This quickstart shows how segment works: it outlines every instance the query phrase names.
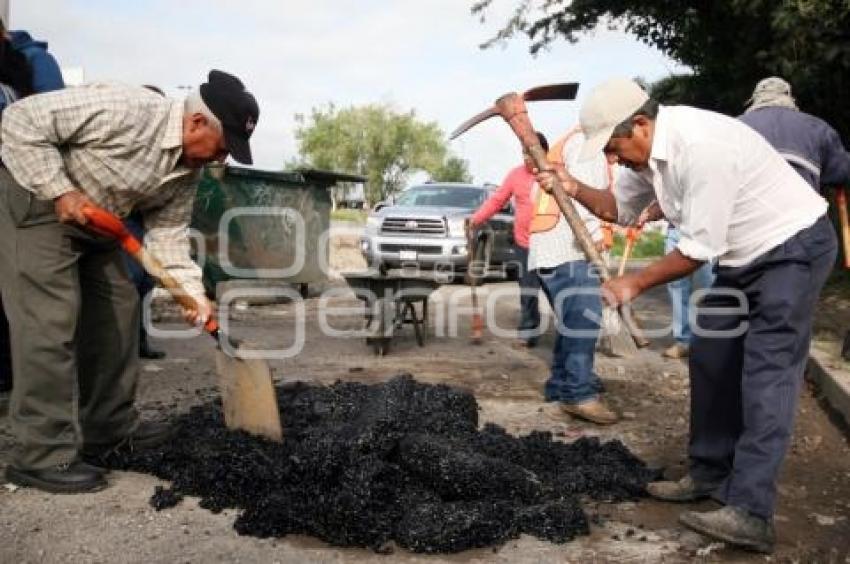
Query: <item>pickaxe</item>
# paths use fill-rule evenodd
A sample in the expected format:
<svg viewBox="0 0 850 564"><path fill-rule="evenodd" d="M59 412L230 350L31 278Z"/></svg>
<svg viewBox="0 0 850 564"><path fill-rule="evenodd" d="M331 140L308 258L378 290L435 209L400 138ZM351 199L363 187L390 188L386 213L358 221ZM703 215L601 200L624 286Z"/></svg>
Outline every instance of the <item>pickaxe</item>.
<svg viewBox="0 0 850 564"><path fill-rule="evenodd" d="M497 99L493 106L466 121L451 134L450 139L454 139L472 127L494 116L500 116L507 122L520 141L524 149L532 158L538 170L550 170L551 166L547 159L546 153L540 144L534 128L528 115L525 101L564 100L574 100L578 89L578 83L565 83L535 87L523 93L508 93ZM565 190L558 175L554 175L554 182L551 192L574 235L587 258L598 271L603 282L610 280L611 275L601 255L597 249L585 224ZM618 306L620 316L638 347L645 347L650 343L644 336L628 305Z"/></svg>

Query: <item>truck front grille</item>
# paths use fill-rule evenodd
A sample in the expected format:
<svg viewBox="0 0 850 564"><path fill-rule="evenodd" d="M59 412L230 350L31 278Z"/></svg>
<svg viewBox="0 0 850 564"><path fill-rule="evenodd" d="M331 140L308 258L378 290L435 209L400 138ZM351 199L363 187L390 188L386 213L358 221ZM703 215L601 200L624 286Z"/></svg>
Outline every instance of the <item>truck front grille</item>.
<svg viewBox="0 0 850 564"><path fill-rule="evenodd" d="M421 255L438 255L442 253L442 249L440 246L408 244L380 244L380 252L395 253L403 251L414 251Z"/></svg>
<svg viewBox="0 0 850 564"><path fill-rule="evenodd" d="M420 235L436 237L445 237L446 233L446 227L444 221L440 219L410 218L387 217L382 224L381 229L381 233L391 235Z"/></svg>

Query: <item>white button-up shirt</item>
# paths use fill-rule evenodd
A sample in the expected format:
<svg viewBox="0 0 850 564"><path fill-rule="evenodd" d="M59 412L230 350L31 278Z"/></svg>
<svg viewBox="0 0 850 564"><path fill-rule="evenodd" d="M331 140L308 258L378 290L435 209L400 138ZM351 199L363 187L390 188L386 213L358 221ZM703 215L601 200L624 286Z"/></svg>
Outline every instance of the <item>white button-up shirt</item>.
<svg viewBox="0 0 850 564"><path fill-rule="evenodd" d="M680 229L681 237L677 250L695 260L706 261L718 258L720 266L743 266L811 225L827 211L827 205L761 135L736 119L717 113L684 106L661 106L657 117L648 168L641 171L623 170L618 178L615 193L617 200L619 222L627 225L635 222L639 213L656 198L668 221Z"/></svg>

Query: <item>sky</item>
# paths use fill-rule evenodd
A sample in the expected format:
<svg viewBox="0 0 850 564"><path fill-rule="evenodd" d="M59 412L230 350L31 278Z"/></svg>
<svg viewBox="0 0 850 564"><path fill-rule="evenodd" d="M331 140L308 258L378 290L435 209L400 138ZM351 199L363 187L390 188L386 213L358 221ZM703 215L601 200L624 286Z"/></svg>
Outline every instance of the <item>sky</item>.
<svg viewBox="0 0 850 564"><path fill-rule="evenodd" d="M255 0L10 0L10 28L28 30L34 37L48 41L50 49L63 67L82 67L86 80L158 85L170 95L180 96L205 81L209 69L218 68L238 75L257 98L262 112L252 142L255 167L278 171L297 151L294 135L294 116L331 102L339 107L386 102L399 111L414 110L422 121L436 121L446 134L504 93L555 82L580 82L579 97L576 102L540 102L529 110L534 124L552 140L575 124L582 97L597 83L611 76L639 76L651 81L683 69L657 51L618 31L600 31L572 45L562 40L535 57L529 55L527 39L519 36L505 46L482 50L478 46L492 36L519 0L495 0L484 24L469 12L472 0L315 0L308 2ZM467 160L475 182L499 182L506 172L521 161L519 143L504 123L495 118L451 142L450 150Z"/></svg>

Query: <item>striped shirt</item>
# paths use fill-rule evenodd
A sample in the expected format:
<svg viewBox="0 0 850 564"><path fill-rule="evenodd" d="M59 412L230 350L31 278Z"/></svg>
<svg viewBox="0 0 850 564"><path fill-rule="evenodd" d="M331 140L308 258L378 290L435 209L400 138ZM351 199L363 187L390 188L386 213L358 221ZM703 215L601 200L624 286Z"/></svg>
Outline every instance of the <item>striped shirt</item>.
<svg viewBox="0 0 850 564"><path fill-rule="evenodd" d="M544 268L554 268L564 263L587 259L564 216L559 213L559 220L555 227L547 232L531 233L528 262L528 270ZM579 152L584 140L584 134L576 133L563 145L563 161L571 174L587 186L606 191L609 185L608 166L607 161L601 152L597 159L579 160ZM601 222L578 202L574 201L577 212L584 221L594 241L602 241ZM539 187L535 182L532 192L532 201L536 201Z"/></svg>
<svg viewBox="0 0 850 564"><path fill-rule="evenodd" d="M28 97L6 108L3 113L0 154L4 163L19 184L40 199L49 200L78 189L100 206L122 217L135 210L142 213L146 229L144 245L194 297L204 296L200 268L190 259L189 228L199 171L181 165L183 103L165 98L145 88L111 84L92 84Z"/></svg>

